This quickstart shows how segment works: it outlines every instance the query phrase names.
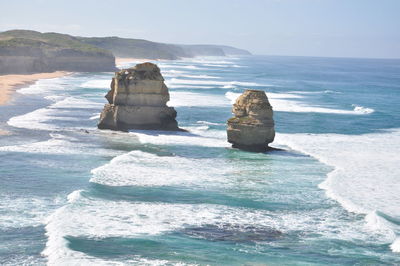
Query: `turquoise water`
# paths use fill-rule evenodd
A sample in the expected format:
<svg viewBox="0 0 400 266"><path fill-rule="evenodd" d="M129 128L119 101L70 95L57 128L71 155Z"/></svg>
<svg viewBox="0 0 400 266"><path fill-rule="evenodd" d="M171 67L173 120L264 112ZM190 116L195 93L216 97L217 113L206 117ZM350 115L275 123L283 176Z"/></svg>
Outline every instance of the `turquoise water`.
<svg viewBox="0 0 400 266"><path fill-rule="evenodd" d="M116 132L96 129L99 114L104 104L112 73L81 73L55 79L37 81L35 85L19 90L11 105L0 106L0 128L13 134L0 137L0 264L100 265L105 264L172 265L176 264L225 265L400 265L400 177L398 153L400 149L400 114L397 109L400 98L400 60L348 59L252 56L239 58L202 58L158 62L171 94L170 106L177 108L179 125L190 131L177 133L149 131ZM225 121L229 118L232 101L246 88L265 90L274 109L277 137L272 146L285 149L266 153L252 153L231 149L225 134Z"/></svg>

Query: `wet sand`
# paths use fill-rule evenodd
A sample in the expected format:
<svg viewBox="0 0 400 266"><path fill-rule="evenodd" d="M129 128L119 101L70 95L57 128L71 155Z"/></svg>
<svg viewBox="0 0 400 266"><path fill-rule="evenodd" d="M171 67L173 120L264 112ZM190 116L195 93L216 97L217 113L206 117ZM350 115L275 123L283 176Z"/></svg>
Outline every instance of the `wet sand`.
<svg viewBox="0 0 400 266"><path fill-rule="evenodd" d="M70 74L70 72L60 71L55 71L57 72L47 73L25 74L20 74L0 75L0 105L4 105L8 103L10 99L13 92L17 89L32 84L40 79L44 79L55 78Z"/></svg>

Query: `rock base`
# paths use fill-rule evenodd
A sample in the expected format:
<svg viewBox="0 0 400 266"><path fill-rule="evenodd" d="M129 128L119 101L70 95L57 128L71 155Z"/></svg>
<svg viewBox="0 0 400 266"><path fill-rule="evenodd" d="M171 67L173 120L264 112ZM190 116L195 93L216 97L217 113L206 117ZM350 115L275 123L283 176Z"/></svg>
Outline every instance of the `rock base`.
<svg viewBox="0 0 400 266"><path fill-rule="evenodd" d="M121 130L125 131L130 129L153 130L159 130L178 131L182 130L178 126L177 122L175 119L176 115L176 111L171 107L134 106L119 106L107 104L101 114L98 128L102 129Z"/></svg>

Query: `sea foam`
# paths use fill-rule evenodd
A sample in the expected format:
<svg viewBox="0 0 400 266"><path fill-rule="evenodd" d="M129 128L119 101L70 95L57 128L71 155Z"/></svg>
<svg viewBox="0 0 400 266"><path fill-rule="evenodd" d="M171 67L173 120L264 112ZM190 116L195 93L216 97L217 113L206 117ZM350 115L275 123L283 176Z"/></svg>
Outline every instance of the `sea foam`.
<svg viewBox="0 0 400 266"><path fill-rule="evenodd" d="M109 79L104 79L90 80L85 82L80 85L80 87L85 88L105 88L103 89L109 88L111 82L111 78Z"/></svg>
<svg viewBox="0 0 400 266"><path fill-rule="evenodd" d="M287 145L292 148L301 151L318 159L325 164L333 166L334 170L328 174L328 178L320 184L321 188L326 190L326 195L338 201L343 207L352 212L367 214L366 221L370 226L384 230L391 229L390 236L393 242L391 246L393 251L398 251L398 241L394 234L400 230L399 226L385 219L385 222L380 222L383 216L377 218L375 212L378 211L386 216L400 217L400 184L398 180L400 173L398 166L398 152L400 148L400 129L386 131L388 132L361 135L319 134L277 134L276 142Z"/></svg>
<svg viewBox="0 0 400 266"><path fill-rule="evenodd" d="M371 113L375 111L373 109L354 105L354 110L346 110L329 108L317 106L314 106L298 101L292 99L303 98L303 97L296 94L286 93L273 93L267 92L267 95L270 102L274 111L289 112L314 113L342 114L353 115L363 115ZM228 92L224 95L231 101L229 102L234 103L241 93L231 92Z"/></svg>
<svg viewBox="0 0 400 266"><path fill-rule="evenodd" d="M183 186L188 188L193 186L206 188L222 186L227 187L233 185L225 174L231 168L229 163L223 159L191 159L178 156L158 156L154 154L138 151L133 151L114 158L109 163L95 169L91 172L93 176L90 181L96 183L111 186ZM207 171L199 171L199 169L204 169L204 165L207 165Z"/></svg>
<svg viewBox="0 0 400 266"><path fill-rule="evenodd" d="M5 152L16 152L29 153L52 154L60 154L64 155L67 154L92 155L94 151L98 156L114 156L120 154L120 152L116 150L107 149L100 146L97 146L91 143L83 143L75 138L60 134L50 133L50 138L47 140L15 145L1 146L0 151Z"/></svg>
<svg viewBox="0 0 400 266"><path fill-rule="evenodd" d="M354 108L354 112L362 114L369 114L374 112L375 110L371 108L367 108L362 106L359 106L354 104L352 105Z"/></svg>
<svg viewBox="0 0 400 266"><path fill-rule="evenodd" d="M170 91L171 99L168 103L169 106L177 107L186 106L198 106L202 107L209 106L230 106L229 102L221 95L217 95L200 93L180 91Z"/></svg>
<svg viewBox="0 0 400 266"><path fill-rule="evenodd" d="M68 204L55 211L46 221L46 234L48 238L43 255L47 256L50 265L91 262L104 263L100 258L94 258L86 254L69 249L69 243L66 237L71 237L91 239L100 239L113 237L130 238L144 238L178 232L182 232L191 228L222 228L232 228L240 232L249 226L254 229L264 229L277 230L285 235L296 234L296 232L303 232L301 236L304 241L314 239L316 234L326 238L333 238L348 241L354 241L358 240L373 244L382 242L374 236L369 235L360 225L359 221L348 223L342 223L332 218L340 215L340 208L320 209L311 210L306 213L302 211L273 211L252 209L240 207L233 207L216 204L191 204L129 201L123 200L113 201L90 197L82 191L74 191L68 198L72 199ZM263 243L256 243L261 248ZM253 250L253 244L249 248Z"/></svg>
<svg viewBox="0 0 400 266"><path fill-rule="evenodd" d="M0 227L4 229L5 228L16 228L32 226L38 226L43 224L48 216L53 212L55 208L60 207L65 201L60 197L53 198L27 197L23 195L18 196L18 197L6 195L2 194L4 195L0 195L0 213L3 213L0 216Z"/></svg>
<svg viewBox="0 0 400 266"><path fill-rule="evenodd" d="M271 85L266 85L253 82L249 82L231 81L225 81L207 80L203 80L185 79L171 78L173 79L168 79L166 82L167 85L181 84L190 85L204 85L225 86L230 85L235 86L269 86Z"/></svg>
<svg viewBox="0 0 400 266"><path fill-rule="evenodd" d="M168 132L158 132L135 131L133 130L129 133L134 135L138 138L141 143L149 143L157 145L190 145L195 146L218 147L229 147L228 143L224 139L226 136L226 132L219 130L204 130L204 126L197 126L193 127L184 127L192 133L184 132L180 132L172 134Z"/></svg>
<svg viewBox="0 0 400 266"><path fill-rule="evenodd" d="M177 72L164 71L163 73L163 77L166 78L173 78L173 77L178 78L182 78L199 79L220 79L220 77L208 75L195 75L185 74Z"/></svg>
<svg viewBox="0 0 400 266"><path fill-rule="evenodd" d="M105 263L101 259L92 257L80 252L74 251L68 248L68 240L64 237L83 237L88 238L121 237L127 238L142 237L149 235L157 235L185 228L187 225L198 226L205 224L222 223L262 225L273 224L272 220L265 211L246 211L245 209L231 208L217 205L203 204L196 205L117 201L113 201L85 198L80 191L75 191L68 197L74 199L68 204L54 212L47 220L46 231L48 238L43 255L47 256L50 265L92 263ZM149 258L136 258L140 260Z"/></svg>

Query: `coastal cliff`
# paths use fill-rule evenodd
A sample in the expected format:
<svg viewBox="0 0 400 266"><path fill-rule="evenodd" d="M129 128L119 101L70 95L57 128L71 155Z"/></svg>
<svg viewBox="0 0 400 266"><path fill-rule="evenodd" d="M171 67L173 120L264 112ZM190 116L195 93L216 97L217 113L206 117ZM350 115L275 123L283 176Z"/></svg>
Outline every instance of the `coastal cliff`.
<svg viewBox="0 0 400 266"><path fill-rule="evenodd" d="M243 49L239 49L231 46L219 45L177 45L177 46L182 48L186 54L186 57L205 56L237 56L250 55L252 54L248 51Z"/></svg>
<svg viewBox="0 0 400 266"><path fill-rule="evenodd" d="M154 42L146 40L136 39L132 39L116 37L78 37L81 42L111 51L116 57L136 58L155 59L159 59L174 60L183 57L188 57L188 54L179 46L161 43Z"/></svg>
<svg viewBox="0 0 400 266"><path fill-rule="evenodd" d="M114 37L77 37L65 34L55 33L41 33L36 31L24 30L12 30L10 31L0 32L0 75L5 74L24 74L59 71L94 72L115 71L115 56L129 58L142 58L155 60L160 59L174 60L187 57L208 56L251 55L248 51L229 46L219 45L186 45L159 43L146 40Z"/></svg>
<svg viewBox="0 0 400 266"><path fill-rule="evenodd" d="M227 132L228 142L232 143L233 147L249 151L262 152L268 150L268 144L274 141L275 134L272 108L264 91L256 90L246 90L242 95L238 97L232 109L234 116L227 121Z"/></svg>
<svg viewBox="0 0 400 266"><path fill-rule="evenodd" d="M44 72L63 71L95 72L106 71L115 71L115 58L113 54L106 50L87 44L81 42L76 38L69 35L54 33L42 33L34 31L18 30L14 30L0 33L0 74L23 74Z"/></svg>
<svg viewBox="0 0 400 266"><path fill-rule="evenodd" d="M170 98L168 89L157 65L150 63L139 64L132 68L122 70L116 73L111 83L111 89L105 96L110 104L106 104L100 116L100 120L98 126L99 129L125 130L134 129L157 130L169 130L176 131L180 130L175 119L177 114L174 108L166 105Z"/></svg>
<svg viewBox="0 0 400 266"><path fill-rule="evenodd" d="M109 50L117 57L130 57L135 58L158 59L163 59L172 60L185 57L206 56L219 56L242 55L251 55L251 53L245 50L229 46L219 45L190 45L170 44L154 42L146 40L115 37L94 37L90 38L86 37L78 37L79 40L85 43L104 49Z"/></svg>

